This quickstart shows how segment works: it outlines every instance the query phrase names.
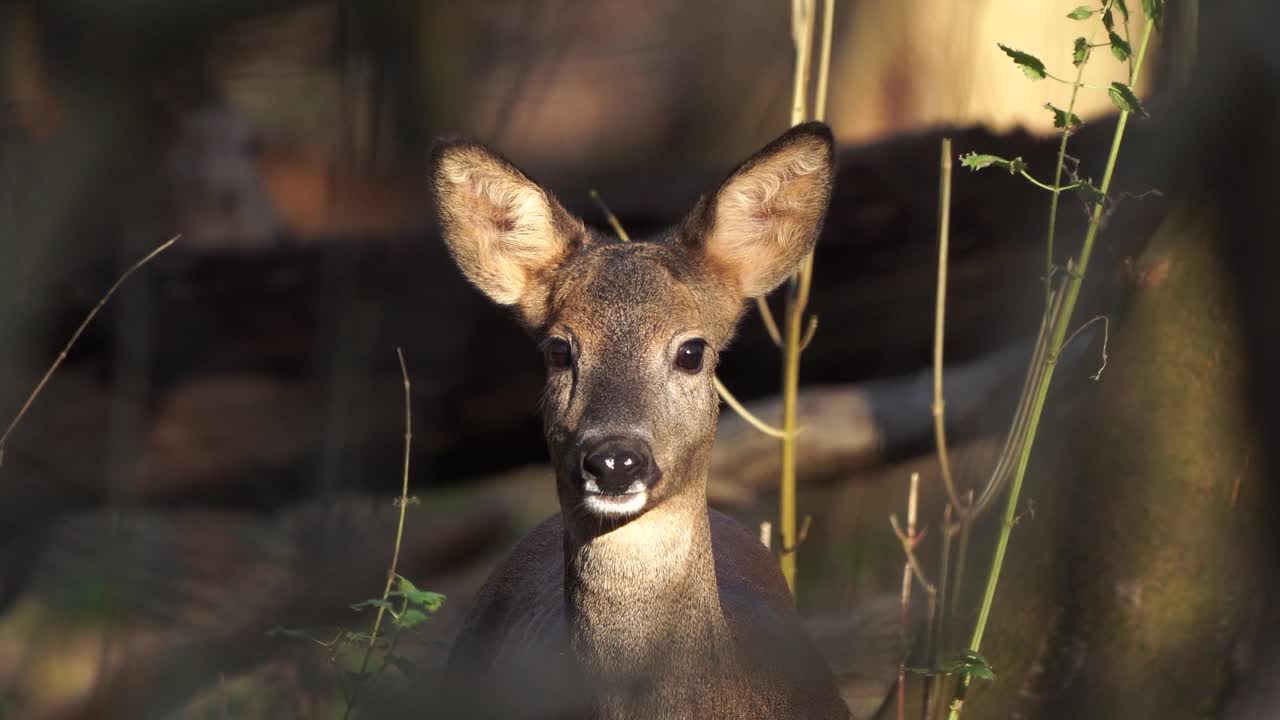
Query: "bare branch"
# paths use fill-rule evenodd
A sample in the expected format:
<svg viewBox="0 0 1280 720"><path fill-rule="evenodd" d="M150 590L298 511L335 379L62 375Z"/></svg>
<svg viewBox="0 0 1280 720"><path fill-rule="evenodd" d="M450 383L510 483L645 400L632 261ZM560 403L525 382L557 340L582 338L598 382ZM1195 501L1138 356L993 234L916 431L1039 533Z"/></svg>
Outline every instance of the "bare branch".
<svg viewBox="0 0 1280 720"><path fill-rule="evenodd" d="M38 383L27 398L0 438L0 465L3 465L5 447L11 434L31 407L35 399L42 391L56 371L67 358L70 350L98 313L131 275L174 244L182 235L175 235L129 267L115 282L86 316Z"/></svg>

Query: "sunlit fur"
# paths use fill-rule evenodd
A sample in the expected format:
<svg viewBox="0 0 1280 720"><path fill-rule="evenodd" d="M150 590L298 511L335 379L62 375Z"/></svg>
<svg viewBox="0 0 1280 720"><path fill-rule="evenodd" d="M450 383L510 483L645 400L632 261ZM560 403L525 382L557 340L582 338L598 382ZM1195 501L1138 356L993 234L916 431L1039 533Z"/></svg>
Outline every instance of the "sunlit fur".
<svg viewBox="0 0 1280 720"><path fill-rule="evenodd" d="M542 310L529 291L538 289L539 275L558 265L581 241L586 234L582 223L563 210L554 198L512 165L478 145L459 142L437 156L435 168L437 203L447 243L458 265L472 282L495 302L502 305L522 305L528 315L526 321L537 324Z"/></svg>
<svg viewBox="0 0 1280 720"><path fill-rule="evenodd" d="M791 152L764 157L743 167L728 180L717 197L713 224L706 238L707 253L712 262L722 265L734 273L743 296L755 297L768 292L784 279L797 262L812 246L826 206L831 169L828 146L816 138L804 138L796 142Z"/></svg>

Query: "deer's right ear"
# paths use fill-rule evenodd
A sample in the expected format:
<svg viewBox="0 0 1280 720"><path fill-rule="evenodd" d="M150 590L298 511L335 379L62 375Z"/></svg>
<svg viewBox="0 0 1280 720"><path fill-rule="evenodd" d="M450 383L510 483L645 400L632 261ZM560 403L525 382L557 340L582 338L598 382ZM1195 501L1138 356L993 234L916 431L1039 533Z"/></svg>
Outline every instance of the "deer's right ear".
<svg viewBox="0 0 1280 720"><path fill-rule="evenodd" d="M438 215L449 250L466 277L496 304L518 306L526 322L533 327L541 323L549 275L587 236L582 222L563 209L553 196L508 161L480 144L463 141L438 141L432 153L432 175Z"/></svg>

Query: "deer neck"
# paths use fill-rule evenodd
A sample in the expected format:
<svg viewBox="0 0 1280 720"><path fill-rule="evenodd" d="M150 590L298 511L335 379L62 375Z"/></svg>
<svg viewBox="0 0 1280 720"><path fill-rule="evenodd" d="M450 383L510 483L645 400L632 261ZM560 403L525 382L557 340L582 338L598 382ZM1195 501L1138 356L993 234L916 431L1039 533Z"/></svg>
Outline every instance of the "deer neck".
<svg viewBox="0 0 1280 720"><path fill-rule="evenodd" d="M674 497L623 525L597 534L579 534L568 528L566 535L566 605L575 652L592 673L607 677L661 676L679 672L680 664L698 664L728 647L728 628L720 605L703 484L689 497Z"/></svg>

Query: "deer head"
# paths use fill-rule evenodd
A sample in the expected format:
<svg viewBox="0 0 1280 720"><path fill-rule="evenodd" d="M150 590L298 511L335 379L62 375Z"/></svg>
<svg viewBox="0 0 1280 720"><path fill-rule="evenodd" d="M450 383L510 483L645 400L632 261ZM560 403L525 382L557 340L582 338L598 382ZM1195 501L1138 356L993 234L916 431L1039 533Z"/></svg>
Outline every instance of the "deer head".
<svg viewBox="0 0 1280 720"><path fill-rule="evenodd" d="M729 340L747 300L768 293L790 275L812 250L829 201L833 162L833 139L827 126L809 122L788 131L732 172L714 193L702 197L682 223L657 237L630 243L596 233L567 211L550 193L494 151L474 142L448 141L436 145L433 178L441 224L450 252L468 279L497 304L511 307L542 349L547 371L543 408L544 428L569 536L592 535L664 508L705 511L706 475L719 405L713 379L719 353Z"/></svg>

